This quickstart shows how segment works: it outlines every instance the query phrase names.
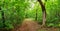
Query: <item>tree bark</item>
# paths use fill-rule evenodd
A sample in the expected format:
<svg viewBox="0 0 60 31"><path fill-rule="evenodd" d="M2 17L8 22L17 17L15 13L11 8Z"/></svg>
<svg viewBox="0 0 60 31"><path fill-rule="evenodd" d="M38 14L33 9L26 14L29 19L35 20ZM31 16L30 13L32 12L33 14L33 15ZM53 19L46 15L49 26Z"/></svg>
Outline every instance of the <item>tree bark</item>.
<svg viewBox="0 0 60 31"><path fill-rule="evenodd" d="M46 10L45 6L41 0L38 0L39 4L40 3L42 10L42 14L43 20L42 25L45 26L46 20Z"/></svg>

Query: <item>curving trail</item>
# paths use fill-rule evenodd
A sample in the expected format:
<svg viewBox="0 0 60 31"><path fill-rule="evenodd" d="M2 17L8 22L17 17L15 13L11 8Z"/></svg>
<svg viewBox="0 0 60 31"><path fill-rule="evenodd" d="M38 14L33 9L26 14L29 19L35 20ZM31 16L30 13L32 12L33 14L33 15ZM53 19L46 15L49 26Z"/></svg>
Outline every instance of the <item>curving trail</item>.
<svg viewBox="0 0 60 31"><path fill-rule="evenodd" d="M27 18L29 19L24 19L21 26L19 26L11 31L58 31L56 30L60 31L56 28L41 28L41 25L40 25L35 21L33 19Z"/></svg>
<svg viewBox="0 0 60 31"><path fill-rule="evenodd" d="M21 31L37 31L39 25L38 24L38 23L31 19L24 19L24 20L21 27L18 29Z"/></svg>

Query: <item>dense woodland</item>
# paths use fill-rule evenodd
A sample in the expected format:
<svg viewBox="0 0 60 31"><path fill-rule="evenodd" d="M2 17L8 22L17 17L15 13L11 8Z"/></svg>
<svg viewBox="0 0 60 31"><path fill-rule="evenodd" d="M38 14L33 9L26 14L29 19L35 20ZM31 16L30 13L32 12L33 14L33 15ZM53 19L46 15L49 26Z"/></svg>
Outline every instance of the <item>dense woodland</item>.
<svg viewBox="0 0 60 31"><path fill-rule="evenodd" d="M17 26L22 24L23 20L27 18L30 18L37 22L38 24L48 27L58 27L59 29L60 25L60 0L0 0L0 30L2 28L11 29Z"/></svg>

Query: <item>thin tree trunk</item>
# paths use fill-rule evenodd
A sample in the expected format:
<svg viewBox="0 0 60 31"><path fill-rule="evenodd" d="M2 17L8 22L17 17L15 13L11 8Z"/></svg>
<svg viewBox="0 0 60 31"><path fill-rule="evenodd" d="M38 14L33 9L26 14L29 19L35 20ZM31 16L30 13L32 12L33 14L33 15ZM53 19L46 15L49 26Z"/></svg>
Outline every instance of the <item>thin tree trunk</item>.
<svg viewBox="0 0 60 31"><path fill-rule="evenodd" d="M37 9L36 12L36 16L35 20L37 21Z"/></svg>
<svg viewBox="0 0 60 31"><path fill-rule="evenodd" d="M2 16L3 24L3 28L5 28L5 23L4 12L2 10Z"/></svg>
<svg viewBox="0 0 60 31"><path fill-rule="evenodd" d="M4 15L4 11L1 11L1 12L3 23L3 28L5 28L5 20ZM1 6L0 9L1 10Z"/></svg>
<svg viewBox="0 0 60 31"><path fill-rule="evenodd" d="M40 4L42 9L42 13L43 19L42 25L45 26L46 20L46 10L45 6L41 0L38 0L38 1Z"/></svg>

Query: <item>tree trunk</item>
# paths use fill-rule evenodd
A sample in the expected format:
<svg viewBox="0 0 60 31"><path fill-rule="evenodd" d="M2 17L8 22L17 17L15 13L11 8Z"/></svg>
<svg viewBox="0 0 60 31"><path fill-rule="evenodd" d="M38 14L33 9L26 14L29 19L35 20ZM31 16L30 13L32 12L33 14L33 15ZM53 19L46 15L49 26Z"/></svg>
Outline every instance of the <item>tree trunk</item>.
<svg viewBox="0 0 60 31"><path fill-rule="evenodd" d="M37 21L37 9L36 12L36 16L35 20Z"/></svg>
<svg viewBox="0 0 60 31"><path fill-rule="evenodd" d="M5 28L5 20L4 15L4 11L1 11L1 12L3 23L3 28ZM1 10L1 6L0 9Z"/></svg>
<svg viewBox="0 0 60 31"><path fill-rule="evenodd" d="M45 26L46 20L46 10L45 6L41 0L38 0L38 1L40 4L42 9L42 13L43 19L42 25Z"/></svg>
<svg viewBox="0 0 60 31"><path fill-rule="evenodd" d="M2 16L3 24L3 28L5 28L5 23L4 12L2 10Z"/></svg>

